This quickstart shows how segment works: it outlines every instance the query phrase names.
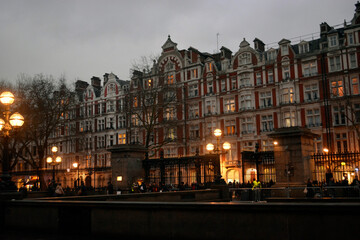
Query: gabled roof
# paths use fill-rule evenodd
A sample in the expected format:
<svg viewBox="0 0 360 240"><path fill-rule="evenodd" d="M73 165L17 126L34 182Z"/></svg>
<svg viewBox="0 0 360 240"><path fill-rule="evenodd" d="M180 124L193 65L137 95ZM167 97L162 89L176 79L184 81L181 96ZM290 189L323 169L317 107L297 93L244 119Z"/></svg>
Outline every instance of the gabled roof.
<svg viewBox="0 0 360 240"><path fill-rule="evenodd" d="M279 45L286 44L292 42L290 40L286 39L283 38L282 40L278 42Z"/></svg>
<svg viewBox="0 0 360 240"><path fill-rule="evenodd" d="M169 34L168 37L167 41L163 44L162 49L164 50L169 48L173 48L175 49L177 45L177 43L174 43L171 39Z"/></svg>

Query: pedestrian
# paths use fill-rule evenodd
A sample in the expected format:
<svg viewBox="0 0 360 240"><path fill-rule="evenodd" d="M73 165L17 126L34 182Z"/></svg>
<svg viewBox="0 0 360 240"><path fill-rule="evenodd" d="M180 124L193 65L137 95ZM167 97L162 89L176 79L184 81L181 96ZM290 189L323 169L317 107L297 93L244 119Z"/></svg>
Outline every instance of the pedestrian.
<svg viewBox="0 0 360 240"><path fill-rule="evenodd" d="M307 181L306 192L306 197L309 198L313 198L314 196L314 191L312 183L310 179L310 177Z"/></svg>
<svg viewBox="0 0 360 240"><path fill-rule="evenodd" d="M256 202L260 201L261 197L261 182L255 179L253 179L253 185L252 189L254 192L254 201Z"/></svg>
<svg viewBox="0 0 360 240"><path fill-rule="evenodd" d="M107 193L109 194L113 194L114 193L114 189L112 184L109 180L107 187Z"/></svg>
<svg viewBox="0 0 360 240"><path fill-rule="evenodd" d="M55 191L55 196L58 197L65 195L64 194L63 188L62 187L60 183L58 184L57 185Z"/></svg>

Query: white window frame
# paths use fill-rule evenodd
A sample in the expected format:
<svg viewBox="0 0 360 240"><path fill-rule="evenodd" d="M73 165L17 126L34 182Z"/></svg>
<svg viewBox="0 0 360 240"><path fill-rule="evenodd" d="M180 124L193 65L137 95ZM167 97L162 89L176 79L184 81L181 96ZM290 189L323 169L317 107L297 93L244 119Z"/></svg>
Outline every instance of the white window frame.
<svg viewBox="0 0 360 240"><path fill-rule="evenodd" d="M321 125L321 121L320 110L319 108L316 108L312 109L307 109L306 112L306 125L309 127L317 127Z"/></svg>
<svg viewBox="0 0 360 240"><path fill-rule="evenodd" d="M259 96L260 104L260 108L264 108L273 106L272 97L272 91L267 91L265 92L260 92Z"/></svg>

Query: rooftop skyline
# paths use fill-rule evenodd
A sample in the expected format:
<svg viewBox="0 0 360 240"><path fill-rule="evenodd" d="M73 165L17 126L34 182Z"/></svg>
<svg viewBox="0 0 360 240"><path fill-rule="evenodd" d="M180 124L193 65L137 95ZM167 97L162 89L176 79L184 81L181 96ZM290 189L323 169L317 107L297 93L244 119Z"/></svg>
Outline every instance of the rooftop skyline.
<svg viewBox="0 0 360 240"><path fill-rule="evenodd" d="M8 1L2 0L0 4L0 44L1 48L0 69L0 80L15 81L20 73L31 75L41 73L58 77L63 74L70 83L78 79L89 82L92 76L102 77L103 74L112 72L124 80L129 79L132 63L144 56L161 54L161 48L170 34L172 40L178 44L178 49L186 49L191 46L202 52L214 53L223 45L235 53L239 48L240 43L245 37L252 47L254 38L261 39L268 47L277 47L277 42L284 38L291 40L293 44L302 39L319 38L319 23L326 22L331 26L341 27L344 21L349 22L353 17L356 1L351 0L287 1L276 0L271 2L263 0L251 1L203 1L183 1L179 4L174 1L145 1L127 2L111 0L99 1L90 0L64 1L26 0Z"/></svg>

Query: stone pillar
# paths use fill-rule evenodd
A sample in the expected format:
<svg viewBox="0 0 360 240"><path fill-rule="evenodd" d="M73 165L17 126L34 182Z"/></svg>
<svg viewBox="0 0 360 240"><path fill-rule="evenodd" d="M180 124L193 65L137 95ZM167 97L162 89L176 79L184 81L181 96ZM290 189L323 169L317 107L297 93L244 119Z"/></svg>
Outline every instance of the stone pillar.
<svg viewBox="0 0 360 240"><path fill-rule="evenodd" d="M133 183L140 179L145 180L145 172L143 166L143 161L145 157L146 149L140 145L131 144L129 145L116 145L108 149L111 153L112 175L112 182L114 186L115 190L122 190L129 189ZM122 181L118 181L117 177L122 177Z"/></svg>
<svg viewBox="0 0 360 240"><path fill-rule="evenodd" d="M305 185L308 178L312 179L313 167L314 164L310 162L311 156L314 151L313 140L316 135L306 128L295 127L285 128L275 129L274 133L268 135L279 144L274 145L274 154L276 173L276 186L280 187L283 186L294 186Z"/></svg>

